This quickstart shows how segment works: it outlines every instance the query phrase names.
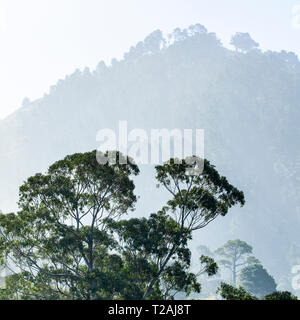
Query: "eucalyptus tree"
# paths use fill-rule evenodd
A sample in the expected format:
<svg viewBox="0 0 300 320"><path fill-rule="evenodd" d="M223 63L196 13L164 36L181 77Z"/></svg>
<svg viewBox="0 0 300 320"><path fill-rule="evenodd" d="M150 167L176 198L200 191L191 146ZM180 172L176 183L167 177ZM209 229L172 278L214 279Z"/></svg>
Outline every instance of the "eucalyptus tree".
<svg viewBox="0 0 300 320"><path fill-rule="evenodd" d="M134 208L136 197L134 193L134 184L130 177L139 173L139 168L128 159L127 164L119 165L125 161L117 161L116 164L98 164L96 157L96 151L86 153L70 155L50 166L46 174L39 173L29 178L20 188L19 212L0 216L2 255L14 265L23 282L22 291L23 296L41 299L52 297L79 299L112 298L114 292L118 292L119 279L112 281L107 267L110 263L111 256L108 251L115 246L115 241L108 233L105 219L116 219ZM39 291L31 290L32 286L38 287ZM117 152L118 160L123 156ZM106 292L102 290L105 286Z"/></svg>
<svg viewBox="0 0 300 320"><path fill-rule="evenodd" d="M173 299L178 292L199 292L201 288L196 275L190 271L191 253L188 246L194 232L205 227L219 216L225 216L230 208L237 204L244 205L244 194L229 183L207 160L197 159L185 159L181 163L173 159L162 165L156 167L156 178L160 184L170 192L170 199L162 209L146 218L123 220L123 215L133 209L137 199L134 193L134 184L130 176L139 174L139 169L129 158L125 159L118 151L115 163L99 164L95 151L82 154L73 154L53 164L44 175L40 173L27 179L20 189L19 212L0 216L0 230L1 234L0 249L2 258L13 263L17 271L7 279L7 288L0 292L1 298L16 299ZM217 266L213 259L201 255L201 269L199 273L215 274Z"/></svg>
<svg viewBox="0 0 300 320"><path fill-rule="evenodd" d="M161 186L167 190L171 197L166 206L162 208L161 213L170 215L177 224L177 236L175 241L169 241L166 245L163 254L160 258L160 262L157 271L148 284L144 296L145 300L150 295L155 285L159 280L162 274L166 269L171 260L178 252L183 241L191 239L192 233L206 227L210 223L220 216L225 216L230 208L237 204L243 206L245 202L243 192L239 190L228 182L226 178L220 175L213 165L207 160L194 157L190 157L180 161L177 159L171 159L162 165L156 166L156 178Z"/></svg>

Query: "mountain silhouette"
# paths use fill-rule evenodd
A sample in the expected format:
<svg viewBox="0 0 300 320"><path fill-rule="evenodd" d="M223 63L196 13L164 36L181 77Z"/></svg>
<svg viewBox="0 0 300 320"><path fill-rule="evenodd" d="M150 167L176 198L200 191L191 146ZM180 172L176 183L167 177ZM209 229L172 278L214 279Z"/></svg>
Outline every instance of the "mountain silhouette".
<svg viewBox="0 0 300 320"><path fill-rule="evenodd" d="M202 25L195 25L183 30L177 29L165 38L159 29L150 34L146 39L130 49L120 61L113 59L110 66L101 61L95 70L77 70L52 86L48 94L36 101L26 101L20 109L0 122L0 174L1 178L0 193L0 208L5 212L15 210L18 197L18 188L27 177L44 170L52 163L68 154L89 151L97 148L96 133L103 128L117 129L119 120L127 120L129 128L142 128L146 130L160 128L205 129L205 155L229 181L245 192L246 204L244 208L234 208L225 218L221 218L196 235L193 246L196 253L198 244L207 244L213 247L220 246L225 240L238 237L252 244L256 254L268 269L279 279L279 275L289 273L288 250L299 241L300 213L299 197L300 193L300 150L295 142L300 140L300 63L295 53L265 51L255 48L241 51L225 48L215 34L207 31ZM141 197L137 209L137 215L147 215L160 207L165 200L165 195L156 190L152 167L144 166L137 182L137 192ZM157 203L153 201L153 193L157 194Z"/></svg>

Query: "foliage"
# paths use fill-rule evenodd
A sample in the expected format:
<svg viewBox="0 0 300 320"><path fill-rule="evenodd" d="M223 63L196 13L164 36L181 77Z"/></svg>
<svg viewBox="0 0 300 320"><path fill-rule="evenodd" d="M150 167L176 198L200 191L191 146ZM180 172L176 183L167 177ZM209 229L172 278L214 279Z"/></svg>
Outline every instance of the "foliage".
<svg viewBox="0 0 300 320"><path fill-rule="evenodd" d="M221 285L217 292L218 295L219 293L221 297L226 300L257 300L257 298L251 294L247 292L244 288L241 287L237 288L225 283L221 283Z"/></svg>
<svg viewBox="0 0 300 320"><path fill-rule="evenodd" d="M253 294L248 292L242 287L237 288L225 283L221 283L220 287L218 288L217 292L221 297L222 299L229 300L259 300L258 298L253 295ZM283 292L279 291L272 292L274 293L268 295L261 299L262 300L297 300L297 297L292 295L290 292L286 291Z"/></svg>
<svg viewBox="0 0 300 320"><path fill-rule="evenodd" d="M203 265L203 269L197 274L199 275L203 273L207 273L208 276L212 276L216 274L217 274L219 268L216 262L215 262L213 258L206 256L202 255L200 258L200 264Z"/></svg>
<svg viewBox="0 0 300 320"><path fill-rule="evenodd" d="M205 227L219 216L225 216L230 208L237 204L244 205L245 201L243 192L239 190L229 183L225 177L220 176L216 169L207 160L187 158L181 161L178 159L171 159L166 163L162 165L156 166L156 178L159 182L159 186L163 186L170 194L171 198L161 212L164 213L170 212L170 213L179 227L178 231L179 239L187 233L190 234L194 231L201 229ZM147 297L152 291L154 285L157 281L178 249L180 243L172 242L165 252L157 273L150 282L144 297ZM198 169L203 168L203 170Z"/></svg>
<svg viewBox="0 0 300 320"><path fill-rule="evenodd" d="M115 240L108 234L105 219L114 219L133 209L136 201L133 182L129 176L138 174L139 169L128 160L128 165L100 165L96 159L96 151L83 154L74 154L53 164L46 174L37 174L26 181L20 188L19 213L0 216L1 234L3 240L1 249L7 260L17 267L25 282L20 291L23 298L32 294L32 285L41 287L39 298L49 298L49 290L56 296L77 299L112 298L115 292L119 292L122 274L115 272L111 278L111 266L118 257L110 254L109 250L115 246ZM98 289L104 286L105 292ZM121 262L119 268L121 270Z"/></svg>
<svg viewBox="0 0 300 320"><path fill-rule="evenodd" d="M209 257L201 256L200 261L202 268L197 274L190 272L191 254L187 242L192 239L193 231L203 228L220 215L226 215L229 208L236 204L244 204L244 194L227 182L208 161L204 161L203 171L195 173L200 160L191 162L184 159L180 165L172 159L166 164L156 167L158 181L171 193L172 197L162 210L148 218L120 220L123 215L134 208L135 203L134 186L131 176L139 173L138 167L118 152L116 164L99 164L97 160L98 153L94 152L70 155L50 166L46 174L38 174L29 178L20 188L19 213L0 214L1 252L3 259L12 263L19 271L7 278L7 288L0 292L2 296L8 299L173 299L178 292L184 292L188 295L192 292L200 292L201 287L197 279L197 275L205 273L209 276L215 275L218 268L214 260Z"/></svg>
<svg viewBox="0 0 300 320"><path fill-rule="evenodd" d="M277 291L264 297L263 300L298 300L298 298L290 293L291 292L285 291Z"/></svg>
<svg viewBox="0 0 300 320"><path fill-rule="evenodd" d="M231 44L235 46L236 50L238 50L238 49L244 52L246 52L248 51L259 47L259 43L255 42L250 36L249 33L239 33L241 32L237 33L231 38Z"/></svg>
<svg viewBox="0 0 300 320"><path fill-rule="evenodd" d="M265 270L261 264L255 264L246 267L242 269L239 275L239 281L240 285L244 287L248 291L257 296L261 298L275 291L277 286L275 281L273 277Z"/></svg>
<svg viewBox="0 0 300 320"><path fill-rule="evenodd" d="M170 247L176 245L177 249L173 251L172 261L167 264L152 291L146 298L155 298L173 299L178 292L185 292L188 294L193 291L200 292L200 286L194 274L189 272L191 260L191 252L187 246L189 238L191 240L191 233L186 230L181 232L179 225L169 216L165 212L160 212L156 214L151 214L149 218L134 219L117 221L110 221L110 229L117 240L118 245L117 249L123 257L126 271L132 280L143 293L147 290L147 285L156 276L164 262L165 256L169 253Z"/></svg>
<svg viewBox="0 0 300 320"><path fill-rule="evenodd" d="M215 255L219 257L218 263L231 271L232 275L232 281L234 286L236 285L236 281L238 272L243 266L254 264L259 262L255 257L251 256L253 250L251 246L245 242L238 239L236 240L230 240L223 245L223 246L219 248L215 251Z"/></svg>

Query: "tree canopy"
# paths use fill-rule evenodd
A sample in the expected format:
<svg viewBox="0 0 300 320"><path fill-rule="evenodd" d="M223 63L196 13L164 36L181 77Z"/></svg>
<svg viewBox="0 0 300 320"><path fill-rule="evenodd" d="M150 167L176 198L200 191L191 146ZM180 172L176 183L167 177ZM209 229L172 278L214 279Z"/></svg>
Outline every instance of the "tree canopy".
<svg viewBox="0 0 300 320"><path fill-rule="evenodd" d="M248 33L243 33L239 32L232 36L231 41L230 43L237 49L235 50L240 50L244 52L246 52L259 47L259 43L255 42Z"/></svg>
<svg viewBox="0 0 300 320"><path fill-rule="evenodd" d="M217 291L221 298L225 300L260 300L258 297L254 296L253 294L248 292L242 287L237 288L223 282L220 286ZM298 298L289 292L287 291L275 291L272 293L267 295L261 299L262 300L298 300Z"/></svg>
<svg viewBox="0 0 300 320"><path fill-rule="evenodd" d="M257 296L261 298L276 291L277 284L274 279L261 264L254 264L246 267L242 269L239 275L239 284L245 288L248 291Z"/></svg>
<svg viewBox="0 0 300 320"><path fill-rule="evenodd" d="M0 216L2 243L2 251L5 256L19 271L19 275L11 277L12 281L21 276L23 284L22 288L24 297L62 297L78 299L90 299L98 297L112 297L113 293L117 288L119 281L108 281L109 265L113 263L113 257L107 251L114 246L114 240L107 232L106 218L115 219L133 209L136 199L134 192L134 184L130 177L139 173L138 167L129 161L127 165L99 165L96 159L96 151L83 154L73 154L53 164L46 174L38 174L29 178L20 188L19 212ZM97 288L102 286L106 283L110 285L106 287L106 293L98 292ZM99 264L99 259L104 260L107 264ZM35 293L36 287L41 287Z"/></svg>
<svg viewBox="0 0 300 320"><path fill-rule="evenodd" d="M101 164L97 162L96 151L81 154L77 153L66 157L50 166L46 174L39 173L27 179L20 189L19 212L0 215L1 249L2 261L10 261L14 267L13 274L7 278L7 288L1 291L1 296L11 299L173 299L177 292L200 292L201 286L197 277L205 272L210 276L214 275L219 268L211 257L201 256L199 269L196 275L190 271L191 255L188 243L192 238L193 232L204 227L219 216L224 216L233 205L244 204L244 194L231 184L205 159L203 171L197 175L189 175L190 170L194 170L197 164L184 160L179 164L173 159L166 163L156 167L157 179L161 186L170 192L171 198L163 209L146 218L123 220L123 215L134 209L137 199L134 193L135 186L131 177L139 173L138 167L127 157L127 164L118 164L123 156L118 151L116 164Z"/></svg>
<svg viewBox="0 0 300 320"><path fill-rule="evenodd" d="M237 277L238 273L242 267L260 262L252 255L252 247L244 241L238 239L236 240L230 240L223 245L223 246L219 248L215 251L215 255L219 258L218 263L231 271L233 285L236 286Z"/></svg>

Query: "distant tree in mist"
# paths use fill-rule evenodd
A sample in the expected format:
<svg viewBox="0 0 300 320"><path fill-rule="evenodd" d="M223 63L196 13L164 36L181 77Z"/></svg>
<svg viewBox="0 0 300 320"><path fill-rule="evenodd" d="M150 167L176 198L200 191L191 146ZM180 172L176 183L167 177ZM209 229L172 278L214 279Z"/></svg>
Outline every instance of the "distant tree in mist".
<svg viewBox="0 0 300 320"><path fill-rule="evenodd" d="M30 99L27 97L25 97L22 102L22 107L25 107L29 105L30 103Z"/></svg>
<svg viewBox="0 0 300 320"><path fill-rule="evenodd" d="M162 32L160 30L156 30L149 35L142 41L138 42L138 43L135 47L131 47L129 52L124 55L124 59L132 60L136 59L145 55L149 55L159 53L164 47L166 43L166 41L163 36Z"/></svg>
<svg viewBox="0 0 300 320"><path fill-rule="evenodd" d="M239 32L232 36L230 44L232 44L236 49L237 50L241 50L242 52L246 52L259 47L259 43L255 42L248 33L241 33Z"/></svg>
<svg viewBox="0 0 300 320"><path fill-rule="evenodd" d="M239 274L239 284L251 293L261 298L276 291L277 284L274 279L261 264L256 264L245 267L241 270Z"/></svg>
<svg viewBox="0 0 300 320"><path fill-rule="evenodd" d="M219 248L215 251L215 255L219 258L217 261L220 265L230 270L232 277L232 282L235 287L236 285L238 272L242 267L259 262L255 257L251 256L253 248L245 242L238 239L236 240L230 240L223 245L223 246Z"/></svg>
<svg viewBox="0 0 300 320"><path fill-rule="evenodd" d="M204 26L200 24L194 24L196 25L192 25L188 28L188 32L190 36L192 36L203 33L207 33L208 31L205 26Z"/></svg>

